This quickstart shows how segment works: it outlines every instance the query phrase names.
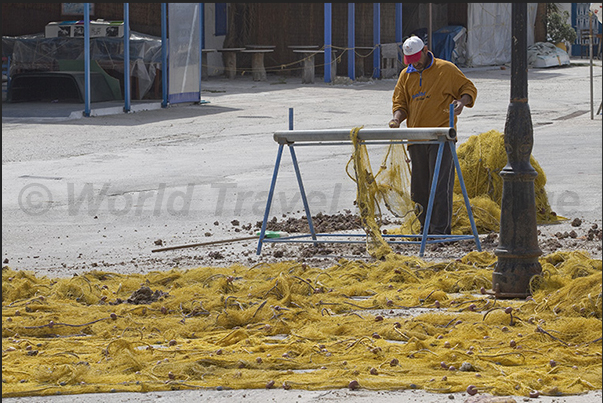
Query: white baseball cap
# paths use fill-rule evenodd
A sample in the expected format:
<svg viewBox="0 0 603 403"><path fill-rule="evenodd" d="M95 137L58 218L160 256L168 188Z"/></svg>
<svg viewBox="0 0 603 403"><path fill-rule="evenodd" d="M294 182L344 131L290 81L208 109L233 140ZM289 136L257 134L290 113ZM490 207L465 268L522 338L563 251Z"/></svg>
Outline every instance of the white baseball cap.
<svg viewBox="0 0 603 403"><path fill-rule="evenodd" d="M409 65L416 62L420 59L422 50L424 49L424 42L417 36L411 36L403 43L404 63L407 65Z"/></svg>

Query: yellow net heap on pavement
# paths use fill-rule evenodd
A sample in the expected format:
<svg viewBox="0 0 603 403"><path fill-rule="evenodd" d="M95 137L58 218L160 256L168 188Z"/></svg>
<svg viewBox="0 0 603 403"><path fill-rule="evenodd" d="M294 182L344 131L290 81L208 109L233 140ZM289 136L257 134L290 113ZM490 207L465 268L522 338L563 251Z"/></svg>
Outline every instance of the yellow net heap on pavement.
<svg viewBox="0 0 603 403"><path fill-rule="evenodd" d="M540 258L544 275L533 283L533 299L500 301L479 292L482 287L489 289L496 257L487 252L472 252L458 260L436 263L393 254L372 263L344 260L324 270L293 261L251 266L210 267L126 275L95 270L68 278L49 278L2 267L2 397L67 394L202 389L283 388L319 390L350 387L374 390L422 389L438 393L462 392L471 384L481 393L527 396L533 390L552 396L581 393L602 388L601 314L601 260L592 259L584 252L560 252Z"/></svg>
<svg viewBox="0 0 603 403"><path fill-rule="evenodd" d="M495 130L491 130L471 137L456 149L467 192L471 201L475 200L475 205L472 201L472 208L477 221L482 221L477 219L484 217L484 221L490 220L491 224L482 223L482 229L498 232L502 194L502 179L499 174L508 162L504 144L504 134ZM545 187L547 180L545 173L535 158L531 155L530 163L537 173L534 183L535 198L536 202L538 224L550 224L567 219L554 213L549 204ZM479 200L487 198L495 203L499 208L497 216L491 217L492 213L483 214L482 210L488 210L489 206L483 207ZM459 198L459 204L463 201L459 182L457 176L455 184L455 193ZM458 231L471 231L469 225L460 225L464 219L457 218Z"/></svg>
<svg viewBox="0 0 603 403"><path fill-rule="evenodd" d="M356 176L352 178L357 184L358 193L357 200L367 235L367 250L373 257L380 258L391 252L381 235L380 226L381 214L380 203L384 206L396 217L401 219L402 225L396 229L388 229L388 234L420 234L420 225L416 217L426 212L427 206L416 206L410 198L410 179L411 165L403 144L393 142L387 149L377 174L372 173L370 159L364 143L357 141L357 131L361 128L357 128L352 131L351 137L354 149L351 159ZM491 130L471 137L457 148L457 155L478 233L498 232L500 221L500 207L502 196L502 179L499 174L508 162L504 144L504 135L496 130ZM532 155L529 162L538 174L534 182L538 224L550 224L567 219L555 214L550 207L545 187L546 183L546 174ZM453 234L472 234L470 222L458 177L456 175L454 184L452 230Z"/></svg>
<svg viewBox="0 0 603 403"><path fill-rule="evenodd" d="M413 205L401 190L408 184L408 168L403 148L390 148L377 174L373 175L365 149L357 141L358 128L351 134L355 144L354 177L358 184L358 203L367 233L367 247L380 258L372 262L341 260L329 268L315 268L301 262L289 261L251 266L211 267L133 274L92 271L68 278L50 278L2 267L2 397L67 394L204 389L284 388L313 390L342 388L380 390L421 389L436 393L462 392L472 385L478 393L529 396L534 390L543 395L558 396L602 389L602 354L601 331L602 310L601 261L581 251L559 252L539 258L543 273L531 280L531 297L525 300L500 301L482 292L490 288L496 257L488 252L473 252L452 261L432 262L392 253L380 235L378 202L383 202L410 227L417 222ZM476 211L481 197L496 203L498 169L482 156L474 173L463 172ZM498 133L468 140L467 147L489 149L498 143ZM539 198L539 218L554 220L545 198ZM492 222L480 224L485 230L494 223L495 207L488 206ZM464 231L459 217L455 229ZM544 185L542 173L537 192Z"/></svg>

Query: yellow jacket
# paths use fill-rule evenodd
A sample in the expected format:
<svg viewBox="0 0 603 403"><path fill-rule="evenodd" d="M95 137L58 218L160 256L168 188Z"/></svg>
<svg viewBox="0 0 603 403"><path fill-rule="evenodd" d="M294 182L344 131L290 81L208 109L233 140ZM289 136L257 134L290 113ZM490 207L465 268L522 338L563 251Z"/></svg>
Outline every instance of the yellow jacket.
<svg viewBox="0 0 603 403"><path fill-rule="evenodd" d="M453 100L458 99L464 94L470 95L472 99L471 103L465 106L473 107L477 94L477 90L473 83L464 75L456 65L445 60L436 58L429 52L429 57L433 60L423 71L419 72L411 64L401 72L394 90L392 98L393 104L392 111L401 110L407 114L407 127L449 127L450 119L449 106ZM456 130L457 117L454 116L454 126Z"/></svg>

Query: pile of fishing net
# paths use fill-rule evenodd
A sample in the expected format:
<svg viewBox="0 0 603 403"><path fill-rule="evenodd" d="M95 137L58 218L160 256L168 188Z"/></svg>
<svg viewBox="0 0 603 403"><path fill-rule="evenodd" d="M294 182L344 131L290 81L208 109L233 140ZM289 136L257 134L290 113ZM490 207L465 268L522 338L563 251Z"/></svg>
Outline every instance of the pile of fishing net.
<svg viewBox="0 0 603 403"><path fill-rule="evenodd" d="M139 392L186 389L275 388L317 390L343 388L379 390L421 389L438 393L462 392L473 384L479 393L528 396L533 391L552 397L601 389L602 263L581 251L559 252L539 258L543 274L531 278L531 297L524 300L499 301L484 291L490 289L496 257L488 252L472 252L459 259L436 263L393 253L380 234L380 201L410 228L416 223L415 208L405 194L410 177L404 148L391 146L377 174L373 175L365 147L356 141L357 129L351 134L355 145L353 159L358 191L357 202L369 242L382 258L371 262L343 260L326 269L291 261L251 266L209 267L129 275L95 270L68 278L50 278L2 267L2 397L113 392ZM487 132L460 146L458 152L478 227L483 231L497 231L501 186L498 174L506 162L500 133ZM539 175L536 182L538 216L542 223L557 220L547 203L542 169L532 161ZM463 203L457 210L454 231L467 232Z"/></svg>
<svg viewBox="0 0 603 403"><path fill-rule="evenodd" d="M49 278L2 267L2 397L113 392L136 392L193 389L285 388L315 390L351 387L378 390L420 389L440 393L460 392L474 384L480 393L527 396L533 389L544 395L578 394L602 388L601 333L601 260L592 259L584 252L557 252L539 259L544 273L532 283L532 297L525 300L500 301L479 291L490 288L495 256L487 252L472 252L460 259L437 263L395 254L371 263L343 259L326 270L291 261L251 266L205 267L128 275L94 270L68 278Z"/></svg>
<svg viewBox="0 0 603 403"><path fill-rule="evenodd" d="M350 177L357 185L357 203L367 237L367 250L373 256L379 258L391 253L391 249L381 235L381 205L401 221L402 225L396 229L388 229L388 234L420 234L420 224L417 218L418 214L425 214L428 206L418 206L410 199L410 163L404 143L394 143L389 145L376 173L372 169L367 146L356 138L360 128L355 128L350 135L354 148L352 156L346 168ZM499 231L503 181L499 174L508 162L504 144L504 134L495 130L490 131L472 136L456 150L477 231L482 234ZM545 188L546 176L543 170L532 155L529 162L538 174L534 182L537 224L551 224L567 219L554 213L549 204ZM472 234L471 225L457 174L455 181L453 201L452 234ZM350 173L349 165L353 165L353 173Z"/></svg>

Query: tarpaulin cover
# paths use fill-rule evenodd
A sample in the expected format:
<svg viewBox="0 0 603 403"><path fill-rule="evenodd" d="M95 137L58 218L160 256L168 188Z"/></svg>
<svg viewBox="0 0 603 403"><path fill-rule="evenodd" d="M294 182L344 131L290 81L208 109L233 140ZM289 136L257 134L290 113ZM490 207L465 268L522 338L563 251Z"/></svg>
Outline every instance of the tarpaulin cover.
<svg viewBox="0 0 603 403"><path fill-rule="evenodd" d="M432 34L433 46L433 53L438 58L450 61L456 64L464 64L465 60L466 46L465 47L466 35L466 29L462 26L446 26L436 31Z"/></svg>
<svg viewBox="0 0 603 403"><path fill-rule="evenodd" d="M506 64L511 62L511 34L512 22L511 13L512 3L468 3L467 54L468 58L467 65L471 67ZM528 3L527 34L527 46L534 44L534 26L537 8L537 3Z"/></svg>
<svg viewBox="0 0 603 403"><path fill-rule="evenodd" d="M12 102L39 102L43 101L58 102L84 102L85 94L85 80L83 71L46 71L44 72L29 72L16 74L12 79L11 85L8 91L8 99ZM104 76L98 72L90 72L91 102L98 102L109 101L115 99L113 93Z"/></svg>
<svg viewBox="0 0 603 403"><path fill-rule="evenodd" d="M603 19L602 5L603 3L590 3L590 10L600 23L603 23L602 17Z"/></svg>
<svg viewBox="0 0 603 403"><path fill-rule="evenodd" d="M59 70L59 60L84 60L84 42L82 38L57 37L45 38L43 34L32 35L16 37L2 37L2 56L11 56L11 74L29 71L54 71ZM156 75L156 70L161 64L161 38L131 32L130 39L130 75L137 78L139 89L137 96L141 98L149 91ZM97 62L106 71L112 71L123 76L124 68L124 38L115 38L103 37L90 39L90 47L91 59Z"/></svg>
<svg viewBox="0 0 603 403"><path fill-rule="evenodd" d="M564 65L569 66L570 64L570 58L566 51L548 42L538 42L533 45L528 47L527 51L528 57L528 67L533 68L537 68L556 67Z"/></svg>

